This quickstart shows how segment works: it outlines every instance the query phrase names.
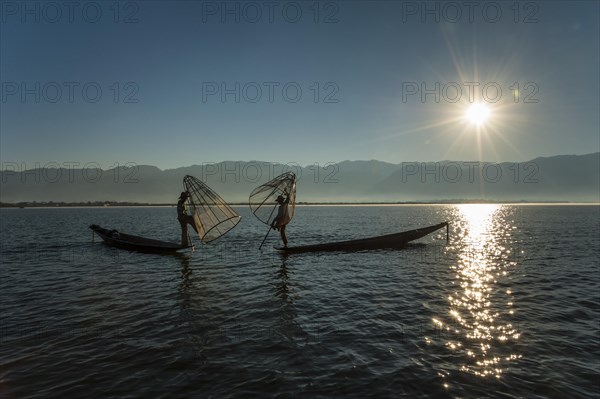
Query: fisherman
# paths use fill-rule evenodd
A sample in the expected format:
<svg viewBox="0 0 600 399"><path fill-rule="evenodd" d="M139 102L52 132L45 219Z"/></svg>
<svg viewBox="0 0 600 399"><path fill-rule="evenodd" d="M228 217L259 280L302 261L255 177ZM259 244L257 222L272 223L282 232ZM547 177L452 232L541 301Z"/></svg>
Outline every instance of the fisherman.
<svg viewBox="0 0 600 399"><path fill-rule="evenodd" d="M287 248L288 241L285 232L286 227L290 220L289 212L288 207L290 199L290 193L284 192L286 195L285 199L281 194L277 197L276 201L279 205L277 216L276 216L271 224L271 229L277 229L280 233L281 238L284 244L284 248Z"/></svg>
<svg viewBox="0 0 600 399"><path fill-rule="evenodd" d="M177 208L178 220L180 224L181 228L181 243L182 247L186 247L190 246L187 229L187 225L190 224L196 232L198 232L193 217L187 214L186 202L190 195L190 192L185 191L180 194L179 200L177 204Z"/></svg>

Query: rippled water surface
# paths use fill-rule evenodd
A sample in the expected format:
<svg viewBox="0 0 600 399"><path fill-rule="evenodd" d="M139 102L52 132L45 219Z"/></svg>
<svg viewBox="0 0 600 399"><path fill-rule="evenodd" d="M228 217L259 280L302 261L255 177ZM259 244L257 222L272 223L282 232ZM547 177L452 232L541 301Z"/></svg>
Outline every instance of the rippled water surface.
<svg viewBox="0 0 600 399"><path fill-rule="evenodd" d="M240 397L263 396L294 397L598 397L600 294L600 208L596 206L567 206L461 205L455 206L299 207L287 234L293 245L392 233L450 220L450 241L441 230L402 250L280 256L271 247L279 244L273 233L262 252L257 249L266 231L244 208L237 208L244 220L220 241L175 255L146 254L115 249L93 240L88 226L92 223L147 237L176 241L179 233L174 208L1 209L1 259L0 284L1 323L0 348L0 397Z"/></svg>

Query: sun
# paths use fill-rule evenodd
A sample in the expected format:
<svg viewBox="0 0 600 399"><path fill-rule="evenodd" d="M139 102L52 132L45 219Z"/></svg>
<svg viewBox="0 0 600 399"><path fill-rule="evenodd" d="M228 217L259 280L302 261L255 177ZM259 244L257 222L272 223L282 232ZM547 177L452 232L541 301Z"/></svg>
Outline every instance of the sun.
<svg viewBox="0 0 600 399"><path fill-rule="evenodd" d="M485 104L480 102L476 102L471 105L468 109L466 113L466 119L471 123L480 126L486 123L490 116L490 110Z"/></svg>

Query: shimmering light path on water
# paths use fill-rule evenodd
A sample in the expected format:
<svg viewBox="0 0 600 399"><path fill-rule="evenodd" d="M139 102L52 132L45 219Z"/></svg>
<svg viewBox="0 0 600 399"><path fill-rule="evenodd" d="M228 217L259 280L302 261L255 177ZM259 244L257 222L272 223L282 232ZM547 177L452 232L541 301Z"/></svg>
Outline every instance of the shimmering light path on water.
<svg viewBox="0 0 600 399"><path fill-rule="evenodd" d="M1 209L1 256L0 285L0 394L10 397L87 397L96 396L167 397L288 396L313 397L490 397L591 397L597 394L600 272L599 206L523 206L486 204L450 206L300 207L287 233L293 244L321 242L396 232L450 220L450 242L442 230L401 251L312 254L282 256L272 250L256 251L266 231L245 208L238 208L245 220L222 241L171 257L118 250L91 240L91 223L149 237L176 240L179 232L174 208L68 209ZM266 246L279 245L274 234Z"/></svg>

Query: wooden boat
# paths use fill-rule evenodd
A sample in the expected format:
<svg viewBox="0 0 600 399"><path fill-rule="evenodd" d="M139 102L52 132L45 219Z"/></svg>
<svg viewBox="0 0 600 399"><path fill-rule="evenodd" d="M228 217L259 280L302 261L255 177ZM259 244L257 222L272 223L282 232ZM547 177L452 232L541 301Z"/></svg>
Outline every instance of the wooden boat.
<svg viewBox="0 0 600 399"><path fill-rule="evenodd" d="M385 235L367 238L329 243L317 244L284 248L276 248L285 253L298 253L307 252L330 251L357 251L366 250L389 249L396 249L404 247L408 242L416 240L445 227L446 227L448 236L448 222L444 222L439 224L427 227L403 232Z"/></svg>
<svg viewBox="0 0 600 399"><path fill-rule="evenodd" d="M172 252L191 247L181 246L180 244L153 239L122 233L115 230L109 230L94 224L89 226L97 235L103 239L106 244L125 249L144 252L160 252L165 253Z"/></svg>

